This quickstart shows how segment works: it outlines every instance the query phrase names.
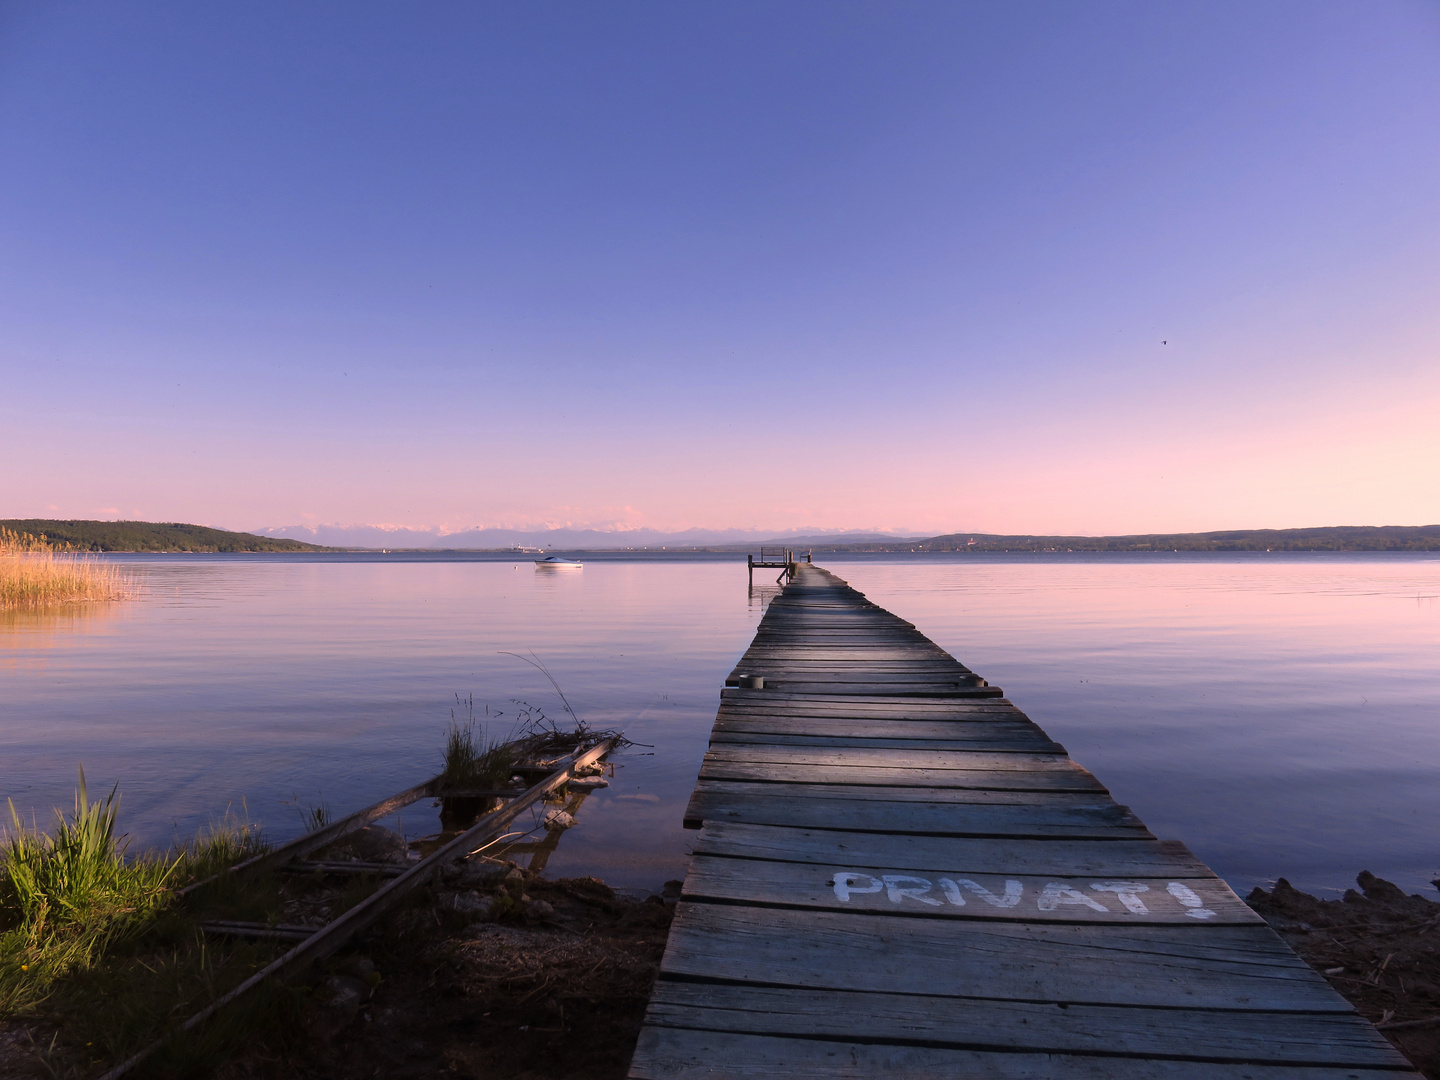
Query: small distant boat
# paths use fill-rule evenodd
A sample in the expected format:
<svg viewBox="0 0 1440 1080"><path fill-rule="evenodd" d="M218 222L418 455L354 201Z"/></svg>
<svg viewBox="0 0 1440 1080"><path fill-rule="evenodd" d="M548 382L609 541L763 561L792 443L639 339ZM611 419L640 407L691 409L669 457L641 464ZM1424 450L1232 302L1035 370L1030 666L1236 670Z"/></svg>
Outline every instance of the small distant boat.
<svg viewBox="0 0 1440 1080"><path fill-rule="evenodd" d="M541 560L535 560L535 565L539 568L562 569L579 569L583 567L583 562L551 556Z"/></svg>

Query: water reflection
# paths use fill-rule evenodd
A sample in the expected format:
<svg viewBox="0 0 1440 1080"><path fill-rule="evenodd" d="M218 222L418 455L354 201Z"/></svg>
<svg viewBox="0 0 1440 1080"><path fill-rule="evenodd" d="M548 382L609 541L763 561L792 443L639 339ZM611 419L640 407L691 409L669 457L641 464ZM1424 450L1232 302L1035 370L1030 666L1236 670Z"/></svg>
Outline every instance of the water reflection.
<svg viewBox="0 0 1440 1080"><path fill-rule="evenodd" d="M1363 868L1434 896L1428 882L1440 875L1440 846L1434 830L1440 807L1440 609L1415 599L1440 593L1440 558L1317 556L1282 559L964 561L918 567L865 561L837 564L834 569L881 604L891 607L999 686L1163 837L1183 839L1221 874L1244 889L1280 874L1305 888L1344 889Z"/></svg>
<svg viewBox="0 0 1440 1080"><path fill-rule="evenodd" d="M44 662L46 653L57 648L72 647L81 637L112 631L115 620L125 618L127 604L123 601L61 604L46 608L20 610L0 608L0 670Z"/></svg>
<svg viewBox="0 0 1440 1080"><path fill-rule="evenodd" d="M690 836L679 827L718 704L719 688L775 592L765 583L747 591L743 562L588 560L583 572L540 575L523 561L172 556L130 560L145 589L139 601L49 615L0 618L0 794L43 819L70 800L76 763L83 761L93 786L121 783L124 823L142 845L167 843L245 799L251 816L282 840L302 828L293 800L345 813L437 773L455 693L510 719L521 700L563 712L544 675L503 653L536 651L588 723L622 730L639 744L619 755L611 786L588 797L580 822L547 857L550 873L596 873L620 885L651 887L680 874ZM1343 888L1362 866L1419 891L1440 869L1432 822L1440 817L1440 560L1419 558L1205 559L830 559L830 562L826 564L998 684L1162 836L1182 839L1240 888L1280 873L1303 886ZM435 827L429 811L401 822L413 834Z"/></svg>
<svg viewBox="0 0 1440 1080"><path fill-rule="evenodd" d="M590 799L584 823L550 861L641 886L678 876L687 850L679 819L712 723L721 676L754 632L741 575L729 563L592 563L581 573L541 576L512 562L309 560L177 557L136 562L149 584L146 601L131 604L122 632L94 635L52 632L44 666L19 663L27 647L15 631L1 636L0 795L12 796L23 813L68 803L76 763L83 761L94 785L121 783L125 824L143 845L167 843L242 800L277 840L300 831L295 800L343 814L437 773L455 694L470 695L504 727L524 701L559 716L564 710L544 675L506 654L535 652L553 673L580 716L595 727L621 729L640 744L622 755L612 788Z"/></svg>
<svg viewBox="0 0 1440 1080"><path fill-rule="evenodd" d="M769 605L783 590L780 585L760 586L749 584L748 589L749 607L762 613Z"/></svg>

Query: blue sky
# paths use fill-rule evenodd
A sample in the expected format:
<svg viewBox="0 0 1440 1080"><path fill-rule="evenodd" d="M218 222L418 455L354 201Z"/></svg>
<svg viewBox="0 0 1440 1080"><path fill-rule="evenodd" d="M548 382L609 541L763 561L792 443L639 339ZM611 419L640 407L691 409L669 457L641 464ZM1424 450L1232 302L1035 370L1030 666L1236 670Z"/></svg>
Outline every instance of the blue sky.
<svg viewBox="0 0 1440 1080"><path fill-rule="evenodd" d="M0 273L0 417L12 448L0 470L0 515L191 520L237 528L338 522L450 527L539 524L1107 532L1439 520L1440 462L1440 7L1430 3L1310 3L3 4L0 12Z"/></svg>

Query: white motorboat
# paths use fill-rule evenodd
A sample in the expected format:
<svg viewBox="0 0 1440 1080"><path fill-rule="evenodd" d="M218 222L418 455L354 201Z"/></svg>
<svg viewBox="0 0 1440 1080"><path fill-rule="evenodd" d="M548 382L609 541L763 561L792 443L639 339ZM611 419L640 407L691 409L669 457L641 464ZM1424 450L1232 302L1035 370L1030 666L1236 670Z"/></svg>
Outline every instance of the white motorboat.
<svg viewBox="0 0 1440 1080"><path fill-rule="evenodd" d="M555 556L550 556L541 560L535 560L536 568L553 569L579 569L583 567L583 563L574 560L566 559Z"/></svg>

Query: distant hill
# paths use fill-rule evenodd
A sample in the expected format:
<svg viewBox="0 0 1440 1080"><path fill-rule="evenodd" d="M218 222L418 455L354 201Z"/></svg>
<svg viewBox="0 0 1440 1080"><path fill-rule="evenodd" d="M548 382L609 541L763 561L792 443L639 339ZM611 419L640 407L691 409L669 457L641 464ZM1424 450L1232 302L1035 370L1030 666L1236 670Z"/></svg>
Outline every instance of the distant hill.
<svg viewBox="0 0 1440 1080"><path fill-rule="evenodd" d="M1273 530L1233 530L1199 533L1126 535L1122 536L1052 536L955 533L912 542L836 545L834 550L870 551L981 552L1138 552L1151 551L1212 552L1243 551L1440 551L1440 525L1420 526L1343 526Z"/></svg>
<svg viewBox="0 0 1440 1080"><path fill-rule="evenodd" d="M217 529L192 524L112 521L27 519L0 520L0 525L11 530L36 536L44 535L50 541L69 544L80 550L130 552L291 552L326 550L315 545L288 539L279 539Z"/></svg>
<svg viewBox="0 0 1440 1080"><path fill-rule="evenodd" d="M1019 535L957 533L927 538L896 537L878 533L846 532L783 536L753 530L682 531L518 530L483 529L443 535L434 530L323 526L304 531L313 538L329 541L329 547L272 534L293 530L265 529L266 535L228 531L191 524L30 519L0 520L0 526L93 551L178 552L293 552L350 548L495 549L517 544L568 550L676 549L741 551L781 545L818 552L1038 552L1440 551L1440 526L1345 526L1274 530L1235 530L1195 533L1107 536Z"/></svg>

